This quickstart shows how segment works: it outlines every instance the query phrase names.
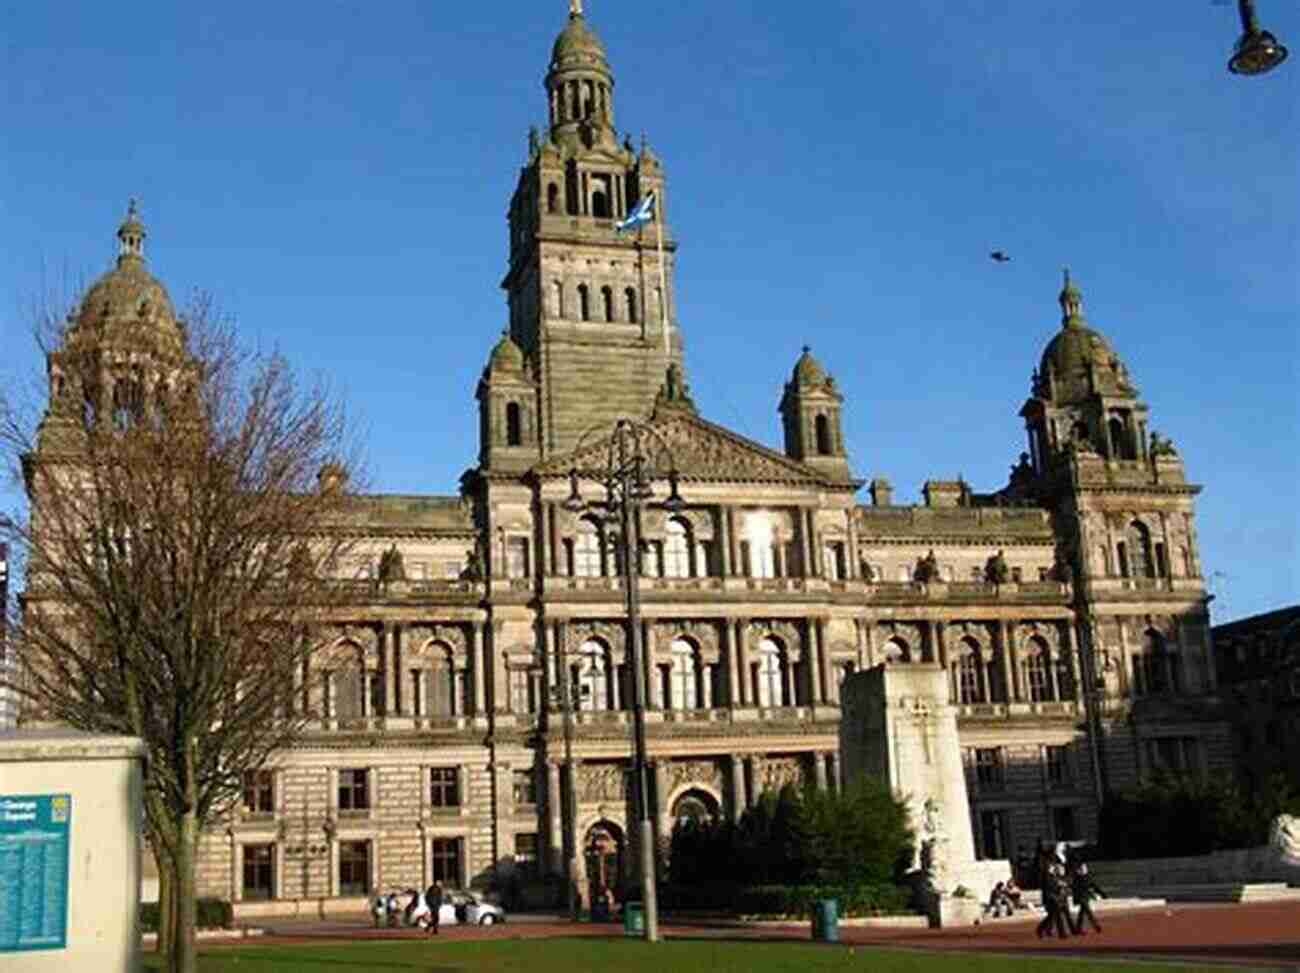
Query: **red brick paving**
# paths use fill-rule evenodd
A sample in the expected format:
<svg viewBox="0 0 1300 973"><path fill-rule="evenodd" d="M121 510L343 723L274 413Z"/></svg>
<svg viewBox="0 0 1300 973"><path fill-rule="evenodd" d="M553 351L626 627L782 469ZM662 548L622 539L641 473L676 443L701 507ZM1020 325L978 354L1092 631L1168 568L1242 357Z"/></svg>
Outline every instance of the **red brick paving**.
<svg viewBox="0 0 1300 973"><path fill-rule="evenodd" d="M842 944L984 952L1175 960L1300 969L1300 902L1227 905L1173 905L1168 908L1101 915L1103 932L1062 940L1036 938L1034 921L1000 921L973 927L943 930L839 927ZM267 936L234 942L230 945L263 945L389 939L418 939L426 935L416 930L379 930L353 923L284 924L278 931L271 920ZM617 925L544 921L521 921L490 927L444 927L439 938L448 941L510 938L621 937ZM743 940L808 941L809 925L783 927L738 927L669 924L661 928L666 938L714 938Z"/></svg>

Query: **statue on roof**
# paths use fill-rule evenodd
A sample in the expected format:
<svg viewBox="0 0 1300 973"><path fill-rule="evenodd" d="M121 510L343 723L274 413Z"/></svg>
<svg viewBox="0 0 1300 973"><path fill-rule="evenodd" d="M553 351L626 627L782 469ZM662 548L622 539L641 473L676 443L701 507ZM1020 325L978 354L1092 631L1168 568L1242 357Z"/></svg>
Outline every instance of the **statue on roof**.
<svg viewBox="0 0 1300 973"><path fill-rule="evenodd" d="M986 582L996 584L1003 584L1010 580L1011 573L1002 550L998 549L997 553L987 559L984 572Z"/></svg>
<svg viewBox="0 0 1300 973"><path fill-rule="evenodd" d="M378 570L378 578L381 583L386 583L406 580L403 555L395 543L381 555Z"/></svg>
<svg viewBox="0 0 1300 973"><path fill-rule="evenodd" d="M1171 439L1163 436L1158 432L1153 430L1150 435L1150 442L1148 451L1150 456L1155 457L1177 457L1178 453Z"/></svg>
<svg viewBox="0 0 1300 973"><path fill-rule="evenodd" d="M933 549L925 556L919 559L914 573L914 580L924 583L928 583L940 580L940 568Z"/></svg>

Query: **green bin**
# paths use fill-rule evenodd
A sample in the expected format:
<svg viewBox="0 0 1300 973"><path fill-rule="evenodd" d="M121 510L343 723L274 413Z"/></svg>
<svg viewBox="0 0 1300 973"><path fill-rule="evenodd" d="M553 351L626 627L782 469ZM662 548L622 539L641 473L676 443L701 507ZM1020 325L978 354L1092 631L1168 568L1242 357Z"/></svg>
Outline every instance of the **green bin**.
<svg viewBox="0 0 1300 973"><path fill-rule="evenodd" d="M625 936L644 936L645 928L645 916L642 902L624 902L623 909L623 921Z"/></svg>
<svg viewBox="0 0 1300 973"><path fill-rule="evenodd" d="M838 901L834 899L824 899L815 901L812 916L812 936L814 941L825 942L838 942Z"/></svg>

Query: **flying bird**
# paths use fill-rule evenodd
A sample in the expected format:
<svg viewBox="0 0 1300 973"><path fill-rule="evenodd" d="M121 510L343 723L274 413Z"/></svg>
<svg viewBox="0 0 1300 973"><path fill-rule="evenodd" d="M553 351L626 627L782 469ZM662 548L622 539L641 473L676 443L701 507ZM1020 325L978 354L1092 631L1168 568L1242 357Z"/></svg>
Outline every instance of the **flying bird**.
<svg viewBox="0 0 1300 973"><path fill-rule="evenodd" d="M1001 250L995 250L990 253L990 258L997 263L1003 263L1010 262L1011 257Z"/></svg>

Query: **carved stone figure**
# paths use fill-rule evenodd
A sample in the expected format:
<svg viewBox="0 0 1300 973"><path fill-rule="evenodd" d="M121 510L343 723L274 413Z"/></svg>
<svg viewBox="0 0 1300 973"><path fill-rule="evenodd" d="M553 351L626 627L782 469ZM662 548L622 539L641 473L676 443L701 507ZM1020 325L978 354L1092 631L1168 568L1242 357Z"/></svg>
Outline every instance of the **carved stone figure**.
<svg viewBox="0 0 1300 973"><path fill-rule="evenodd" d="M984 572L985 580L990 583L999 584L1007 583L1011 577L1010 570L1004 556L1003 550L999 549L997 553L987 559Z"/></svg>
<svg viewBox="0 0 1300 973"><path fill-rule="evenodd" d="M378 572L380 581L384 583L406 580L403 555L394 543L390 548L381 555Z"/></svg>
<svg viewBox="0 0 1300 973"><path fill-rule="evenodd" d="M927 583L939 580L940 576L940 569L933 548L929 553L918 561L914 574L914 579L919 582Z"/></svg>
<svg viewBox="0 0 1300 973"><path fill-rule="evenodd" d="M1152 431L1150 435L1149 455L1153 457L1177 457L1178 453L1173 443L1169 438L1161 436L1157 431Z"/></svg>
<svg viewBox="0 0 1300 973"><path fill-rule="evenodd" d="M461 580L478 581L483 579L484 573L481 556L477 548L469 552L466 562L466 566L461 573Z"/></svg>
<svg viewBox="0 0 1300 973"><path fill-rule="evenodd" d="M1291 866L1300 866L1300 817L1282 814L1276 817L1271 824L1269 844L1283 864Z"/></svg>

